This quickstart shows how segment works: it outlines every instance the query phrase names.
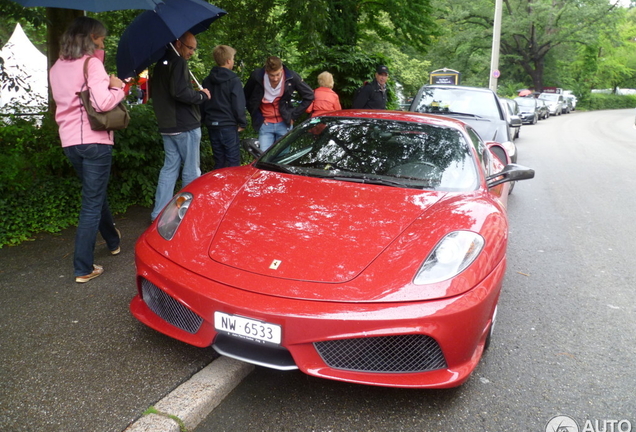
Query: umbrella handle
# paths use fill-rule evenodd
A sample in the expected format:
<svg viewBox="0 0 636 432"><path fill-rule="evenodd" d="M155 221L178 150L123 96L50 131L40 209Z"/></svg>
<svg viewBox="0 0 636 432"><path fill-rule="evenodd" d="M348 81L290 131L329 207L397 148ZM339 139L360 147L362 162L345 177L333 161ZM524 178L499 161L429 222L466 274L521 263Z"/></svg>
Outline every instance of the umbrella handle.
<svg viewBox="0 0 636 432"><path fill-rule="evenodd" d="M201 85L194 75L191 70L188 69L191 77L193 79L197 86L197 90L201 91L203 89ZM174 51L178 56L181 56L172 43L171 41L170 44L169 44Z"/></svg>

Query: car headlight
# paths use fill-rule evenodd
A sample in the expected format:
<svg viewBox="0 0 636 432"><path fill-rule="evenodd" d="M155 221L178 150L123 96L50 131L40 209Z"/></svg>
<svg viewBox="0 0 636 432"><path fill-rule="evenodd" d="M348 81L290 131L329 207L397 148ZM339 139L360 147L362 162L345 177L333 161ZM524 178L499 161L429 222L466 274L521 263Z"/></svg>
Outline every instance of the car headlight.
<svg viewBox="0 0 636 432"><path fill-rule="evenodd" d="M429 255L420 268L414 279L414 283L418 285L429 284L438 282L449 279L457 275L467 268L476 258L484 247L484 240L482 236L476 233L468 231L455 231L445 236L437 245Z"/></svg>
<svg viewBox="0 0 636 432"><path fill-rule="evenodd" d="M164 209L158 221L158 232L165 240L171 240L184 217L193 199L193 195L187 192L183 192L176 195Z"/></svg>
<svg viewBox="0 0 636 432"><path fill-rule="evenodd" d="M501 143L501 145L504 147L510 158L513 158L516 152L516 147L514 143L510 141L506 141Z"/></svg>

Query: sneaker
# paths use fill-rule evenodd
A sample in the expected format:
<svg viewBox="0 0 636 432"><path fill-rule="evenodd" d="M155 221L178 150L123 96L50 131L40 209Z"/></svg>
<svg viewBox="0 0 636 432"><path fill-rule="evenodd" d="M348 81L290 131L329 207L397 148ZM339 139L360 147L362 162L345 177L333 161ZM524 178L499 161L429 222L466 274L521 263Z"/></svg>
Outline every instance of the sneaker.
<svg viewBox="0 0 636 432"><path fill-rule="evenodd" d="M93 264L93 268L94 268L93 272L87 275L83 276L77 276L74 280L78 283L84 283L89 281L99 276L103 273L104 270L102 266Z"/></svg>
<svg viewBox="0 0 636 432"><path fill-rule="evenodd" d="M119 246L114 250L112 250L110 251L111 255L118 255L121 251L121 247ZM115 229L117 232L118 236L120 240L120 243L122 237L121 233L119 229L115 228Z"/></svg>

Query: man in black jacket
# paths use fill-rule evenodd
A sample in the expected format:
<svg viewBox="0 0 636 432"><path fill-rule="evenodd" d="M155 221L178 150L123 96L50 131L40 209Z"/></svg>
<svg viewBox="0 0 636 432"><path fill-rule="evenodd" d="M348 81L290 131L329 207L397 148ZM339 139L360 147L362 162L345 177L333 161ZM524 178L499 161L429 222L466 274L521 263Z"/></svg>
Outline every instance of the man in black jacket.
<svg viewBox="0 0 636 432"><path fill-rule="evenodd" d="M257 69L251 75L244 88L247 108L251 115L253 128L259 132L259 141L261 150L265 151L292 128L294 122L303 114L314 98L313 90L302 79L298 74L284 66L279 57L271 56L266 61L264 68ZM292 98L294 92L298 93L301 100L298 105L294 105Z"/></svg>
<svg viewBox="0 0 636 432"><path fill-rule="evenodd" d="M240 78L232 71L236 50L226 45L217 45L213 51L213 56L217 66L213 67L209 75L203 80L203 87L210 91L211 98L204 103L202 111L203 122L207 127L213 152L215 164L215 169L240 165L240 153L239 132L243 131L247 125L245 111L246 107L242 84Z"/></svg>
<svg viewBox="0 0 636 432"><path fill-rule="evenodd" d="M353 101L352 108L357 109L386 109L387 97L386 88L386 84L388 77L388 68L383 65L377 67L376 71L375 78L371 83L368 83L359 89Z"/></svg>
<svg viewBox="0 0 636 432"><path fill-rule="evenodd" d="M182 179L182 186L186 186L193 180L200 176L200 159L201 117L199 105L211 97L207 88L199 91L192 88L187 61L195 52L197 44L196 38L188 31L173 44L177 52L170 47L166 50L166 54L155 66L151 78L150 87L152 92L153 106L163 141L165 154L164 165L160 172L155 199L155 206L151 214L151 220L154 220L174 195L174 189L183 162Z"/></svg>

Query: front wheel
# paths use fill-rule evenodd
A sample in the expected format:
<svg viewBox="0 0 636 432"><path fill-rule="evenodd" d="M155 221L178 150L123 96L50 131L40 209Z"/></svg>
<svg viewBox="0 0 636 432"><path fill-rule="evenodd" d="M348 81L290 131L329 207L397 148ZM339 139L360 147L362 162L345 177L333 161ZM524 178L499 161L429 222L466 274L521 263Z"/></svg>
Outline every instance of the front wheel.
<svg viewBox="0 0 636 432"><path fill-rule="evenodd" d="M491 319L491 322L486 340L484 346L484 351L486 350L490 347L493 333L494 333L494 328L496 323L496 319L497 311L498 306L496 306Z"/></svg>

